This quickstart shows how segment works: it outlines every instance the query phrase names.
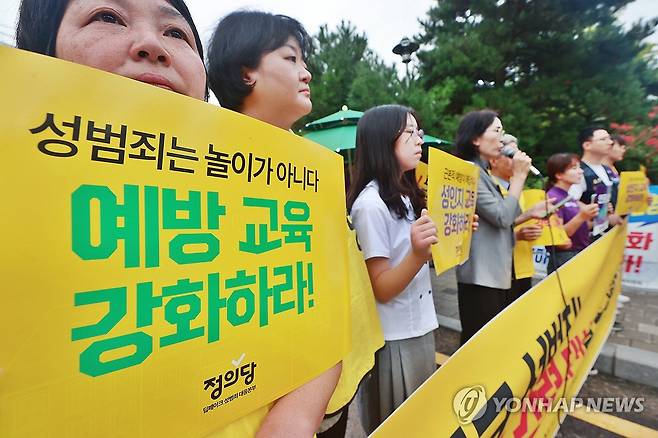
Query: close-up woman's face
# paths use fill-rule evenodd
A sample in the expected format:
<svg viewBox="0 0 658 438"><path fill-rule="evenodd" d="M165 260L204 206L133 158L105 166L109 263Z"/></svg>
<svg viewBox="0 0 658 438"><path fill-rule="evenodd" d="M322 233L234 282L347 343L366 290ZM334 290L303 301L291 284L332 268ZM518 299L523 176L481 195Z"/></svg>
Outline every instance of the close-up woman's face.
<svg viewBox="0 0 658 438"><path fill-rule="evenodd" d="M556 174L556 179L570 185L576 184L580 182L583 175L583 171L580 165L579 161L574 159L566 169L562 172Z"/></svg>
<svg viewBox="0 0 658 438"><path fill-rule="evenodd" d="M490 126L485 131L482 135L473 141L473 144L477 146L479 154L485 159L488 160L498 157L502 148L502 144L501 139L504 134L502 123L500 119L496 117Z"/></svg>
<svg viewBox="0 0 658 438"><path fill-rule="evenodd" d="M165 0L71 0L64 14L56 39L56 57L103 70L199 99L204 99L206 78L204 66L199 54L191 27L181 14Z"/></svg>
<svg viewBox="0 0 658 438"><path fill-rule="evenodd" d="M299 43L295 38L290 37L284 45L262 56L261 60L257 68L246 72L246 80L254 84L250 97L254 103L265 102L276 110L289 115L293 123L310 112L312 108L310 87L311 75L306 66Z"/></svg>
<svg viewBox="0 0 658 438"><path fill-rule="evenodd" d="M416 119L408 113L406 126L401 134L395 141L394 151L402 172L406 172L416 168L421 158L423 139L423 132L418 127Z"/></svg>

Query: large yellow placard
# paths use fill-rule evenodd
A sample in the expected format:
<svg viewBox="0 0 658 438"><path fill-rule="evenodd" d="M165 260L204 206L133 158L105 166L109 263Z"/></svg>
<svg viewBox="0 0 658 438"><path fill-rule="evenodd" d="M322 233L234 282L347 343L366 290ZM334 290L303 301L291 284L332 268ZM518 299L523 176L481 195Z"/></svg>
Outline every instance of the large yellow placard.
<svg viewBox="0 0 658 438"><path fill-rule="evenodd" d="M649 185L646 175L641 171L626 171L620 173L620 181L616 207L614 212L619 215L623 215L631 213L643 213L647 208L647 197L649 196L648 189Z"/></svg>
<svg viewBox="0 0 658 438"><path fill-rule="evenodd" d="M336 154L291 133L187 97L82 66L1 46L0 61L2 65L0 135L4 164L0 190L5 207L0 219L3 235L0 333L0 437L68 436L73 437L202 436L296 388L341 360L349 346L346 233L342 159Z"/></svg>
<svg viewBox="0 0 658 438"><path fill-rule="evenodd" d="M626 224L616 227L525 294L487 324L463 346L391 416L371 435L376 438L405 436L432 437L553 437L559 425L559 419L578 405L572 398L576 396L607 337L614 318L617 298L621 285L621 266L626 236Z"/></svg>
<svg viewBox="0 0 658 438"><path fill-rule="evenodd" d="M475 210L479 174L476 166L438 149L429 148L428 186L427 202L429 213L438 228L438 243L432 246L432 253L435 269L437 275L467 260L469 256L472 231L472 220Z"/></svg>

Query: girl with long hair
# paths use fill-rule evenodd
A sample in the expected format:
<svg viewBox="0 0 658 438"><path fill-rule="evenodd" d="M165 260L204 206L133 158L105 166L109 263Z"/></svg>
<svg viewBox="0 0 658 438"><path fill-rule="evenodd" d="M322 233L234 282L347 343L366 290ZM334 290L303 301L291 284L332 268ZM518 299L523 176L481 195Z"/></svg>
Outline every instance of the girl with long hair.
<svg viewBox="0 0 658 438"><path fill-rule="evenodd" d="M420 160L423 133L412 109L397 105L384 105L367 110L358 122L355 167L347 202L363 253L371 282L384 335L385 345L376 355L374 370L370 378L364 382L362 394L362 414L365 431L370 433L425 381L435 370L435 347L433 330L438 326L432 295L428 262L431 256L431 245L437 242L436 227L427 213L425 195L417 184L414 171Z"/></svg>

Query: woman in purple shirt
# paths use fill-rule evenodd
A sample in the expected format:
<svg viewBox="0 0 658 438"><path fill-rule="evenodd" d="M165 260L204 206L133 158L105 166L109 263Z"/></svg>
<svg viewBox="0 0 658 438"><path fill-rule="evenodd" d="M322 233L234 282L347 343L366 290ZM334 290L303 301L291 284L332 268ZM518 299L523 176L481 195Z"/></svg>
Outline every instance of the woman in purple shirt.
<svg viewBox="0 0 658 438"><path fill-rule="evenodd" d="M574 200L570 200L555 213L563 220L565 232L571 238L571 243L568 247L558 246L548 248L551 254L547 270L549 274L565 263L590 244L589 229L588 222L598 214L598 203L587 204ZM579 157L571 153L559 153L551 156L547 162L548 181L547 186L547 197L555 199L554 203L556 204L568 196L568 191L572 184L577 184L583 176L583 171L580 167Z"/></svg>

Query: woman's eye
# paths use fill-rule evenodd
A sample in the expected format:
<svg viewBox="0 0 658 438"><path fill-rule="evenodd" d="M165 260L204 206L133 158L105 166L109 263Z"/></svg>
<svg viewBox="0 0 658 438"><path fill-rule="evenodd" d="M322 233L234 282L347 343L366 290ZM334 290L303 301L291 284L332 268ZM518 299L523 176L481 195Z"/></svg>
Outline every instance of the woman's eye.
<svg viewBox="0 0 658 438"><path fill-rule="evenodd" d="M187 36L182 30L175 28L171 28L173 29L170 29L165 32L165 36L168 36L179 39L187 40Z"/></svg>
<svg viewBox="0 0 658 438"><path fill-rule="evenodd" d="M292 61L290 62L296 63L297 61L297 57L295 56L289 56L285 59Z"/></svg>
<svg viewBox="0 0 658 438"><path fill-rule="evenodd" d="M92 21L96 21L113 24L121 24L121 22L119 18L113 13L108 11L104 11L96 14L92 19Z"/></svg>

